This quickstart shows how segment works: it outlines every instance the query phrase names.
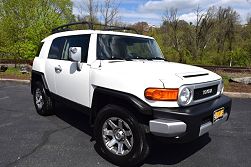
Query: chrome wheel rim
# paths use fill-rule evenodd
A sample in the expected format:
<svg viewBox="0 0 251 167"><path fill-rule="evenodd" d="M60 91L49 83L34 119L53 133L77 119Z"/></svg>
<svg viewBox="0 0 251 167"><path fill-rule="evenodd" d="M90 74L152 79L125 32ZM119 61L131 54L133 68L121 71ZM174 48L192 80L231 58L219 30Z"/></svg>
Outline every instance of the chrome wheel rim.
<svg viewBox="0 0 251 167"><path fill-rule="evenodd" d="M103 141L107 149L114 154L117 155L123 156L128 154L131 150L133 146L133 135L131 130L129 126L125 121L121 119L116 117L112 117L112 118L107 119L103 125L102 130Z"/></svg>
<svg viewBox="0 0 251 167"><path fill-rule="evenodd" d="M35 92L35 102L37 106L38 109L42 109L42 108L44 104L43 95L42 97L42 92L38 87Z"/></svg>

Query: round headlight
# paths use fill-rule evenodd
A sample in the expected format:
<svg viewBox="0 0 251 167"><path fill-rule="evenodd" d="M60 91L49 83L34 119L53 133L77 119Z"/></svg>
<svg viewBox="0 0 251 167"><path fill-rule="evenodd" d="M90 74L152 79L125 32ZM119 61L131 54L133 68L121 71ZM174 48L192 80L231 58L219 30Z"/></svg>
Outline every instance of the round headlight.
<svg viewBox="0 0 251 167"><path fill-rule="evenodd" d="M190 89L188 88L183 88L180 93L179 98L179 103L182 105L186 105L190 103L191 101L192 94Z"/></svg>
<svg viewBox="0 0 251 167"><path fill-rule="evenodd" d="M224 83L222 79L219 87L219 90L222 95L223 94L224 88Z"/></svg>

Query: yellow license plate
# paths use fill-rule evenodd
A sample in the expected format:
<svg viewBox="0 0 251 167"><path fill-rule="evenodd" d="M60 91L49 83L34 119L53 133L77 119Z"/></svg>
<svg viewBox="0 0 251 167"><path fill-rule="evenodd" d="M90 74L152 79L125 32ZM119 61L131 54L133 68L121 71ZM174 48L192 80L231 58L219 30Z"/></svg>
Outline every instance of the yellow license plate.
<svg viewBox="0 0 251 167"><path fill-rule="evenodd" d="M224 112L224 107L221 108L216 110L215 109L213 116L213 123L222 118L223 118Z"/></svg>

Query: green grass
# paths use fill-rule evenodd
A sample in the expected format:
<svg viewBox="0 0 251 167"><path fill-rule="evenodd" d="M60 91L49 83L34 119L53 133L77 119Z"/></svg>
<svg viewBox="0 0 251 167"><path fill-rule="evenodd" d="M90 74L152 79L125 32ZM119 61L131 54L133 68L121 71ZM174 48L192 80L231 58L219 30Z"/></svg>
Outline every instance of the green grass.
<svg viewBox="0 0 251 167"><path fill-rule="evenodd" d="M228 89L229 87L229 81L231 77L229 76L224 76L223 74L222 78L224 82L224 88Z"/></svg>
<svg viewBox="0 0 251 167"><path fill-rule="evenodd" d="M0 78L16 79L22 79L29 80L31 76L31 74L30 73L26 74L22 74L20 71L20 68L8 67L8 69L4 72L0 72Z"/></svg>
<svg viewBox="0 0 251 167"><path fill-rule="evenodd" d="M5 72L7 74L12 74L19 75L20 71L20 69L19 68L9 67L8 68Z"/></svg>

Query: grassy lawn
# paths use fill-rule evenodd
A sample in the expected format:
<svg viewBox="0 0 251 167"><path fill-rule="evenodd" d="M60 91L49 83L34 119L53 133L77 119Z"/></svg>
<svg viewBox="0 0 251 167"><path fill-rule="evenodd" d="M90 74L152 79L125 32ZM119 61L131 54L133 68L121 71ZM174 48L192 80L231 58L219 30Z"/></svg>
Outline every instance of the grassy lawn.
<svg viewBox="0 0 251 167"><path fill-rule="evenodd" d="M29 74L23 74L20 72L20 68L8 67L8 69L4 72L0 72L0 78L9 79L17 79L30 80L31 76L30 72Z"/></svg>

